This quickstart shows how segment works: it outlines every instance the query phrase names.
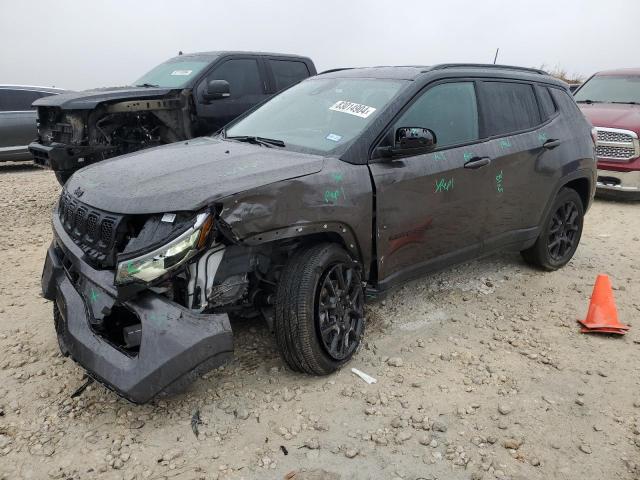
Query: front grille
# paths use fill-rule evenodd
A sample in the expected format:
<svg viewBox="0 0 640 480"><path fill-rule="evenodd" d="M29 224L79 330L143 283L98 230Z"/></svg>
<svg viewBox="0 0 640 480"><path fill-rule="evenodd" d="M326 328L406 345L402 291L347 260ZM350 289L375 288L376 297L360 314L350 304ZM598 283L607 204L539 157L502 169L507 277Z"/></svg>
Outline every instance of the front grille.
<svg viewBox="0 0 640 480"><path fill-rule="evenodd" d="M633 137L631 134L619 132L611 131L597 130L597 137L598 141L607 142L633 143Z"/></svg>
<svg viewBox="0 0 640 480"><path fill-rule="evenodd" d="M85 254L88 262L97 268L111 268L115 266L115 257L117 253L117 244L122 235L122 231L125 226L124 217L99 210L84 204L64 190L60 198L58 209L58 215L64 229Z"/></svg>
<svg viewBox="0 0 640 480"><path fill-rule="evenodd" d="M596 127L597 135L596 150L596 154L599 159L617 161L627 161L640 156L640 146L637 135L633 131L600 127Z"/></svg>
<svg viewBox="0 0 640 480"><path fill-rule="evenodd" d="M597 145L596 150L596 155L600 158L606 158L613 159L626 160L630 159L634 157L635 149L632 147L621 147L615 146Z"/></svg>

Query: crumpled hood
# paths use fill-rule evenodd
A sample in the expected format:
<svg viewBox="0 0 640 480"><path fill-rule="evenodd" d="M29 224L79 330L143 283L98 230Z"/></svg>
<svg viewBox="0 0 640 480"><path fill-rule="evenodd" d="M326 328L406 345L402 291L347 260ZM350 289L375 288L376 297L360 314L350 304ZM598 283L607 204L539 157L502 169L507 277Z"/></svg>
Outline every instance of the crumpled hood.
<svg viewBox="0 0 640 480"><path fill-rule="evenodd" d="M161 88L151 88L127 86L128 87L116 87L66 93L44 97L37 100L33 103L34 106L55 107L59 107L65 110L74 110L93 109L100 103L107 101L141 99L145 100L161 98L169 94L173 91L178 91L181 89Z"/></svg>
<svg viewBox="0 0 640 480"><path fill-rule="evenodd" d="M230 141L203 137L134 153L91 165L76 172L66 184L65 189L84 203L105 211L124 214L143 214L195 210L205 206L218 199L253 188L318 172L322 169L324 159L320 156L287 151L276 147L270 148Z"/></svg>
<svg viewBox="0 0 640 480"><path fill-rule="evenodd" d="M593 126L597 127L616 128L630 130L640 135L640 105L608 104L604 103L602 104L578 104L583 113L592 124Z"/></svg>

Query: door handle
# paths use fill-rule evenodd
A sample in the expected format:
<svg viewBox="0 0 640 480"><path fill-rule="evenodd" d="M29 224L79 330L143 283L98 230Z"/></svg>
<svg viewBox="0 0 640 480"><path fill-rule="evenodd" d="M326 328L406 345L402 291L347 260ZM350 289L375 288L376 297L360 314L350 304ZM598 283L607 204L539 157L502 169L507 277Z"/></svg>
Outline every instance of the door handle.
<svg viewBox="0 0 640 480"><path fill-rule="evenodd" d="M491 160L489 157L473 157L468 161L464 164L464 168L475 169L480 168L482 167L490 164Z"/></svg>
<svg viewBox="0 0 640 480"><path fill-rule="evenodd" d="M561 141L557 139L548 139L543 145L544 148L547 149L552 149L560 145L561 143Z"/></svg>

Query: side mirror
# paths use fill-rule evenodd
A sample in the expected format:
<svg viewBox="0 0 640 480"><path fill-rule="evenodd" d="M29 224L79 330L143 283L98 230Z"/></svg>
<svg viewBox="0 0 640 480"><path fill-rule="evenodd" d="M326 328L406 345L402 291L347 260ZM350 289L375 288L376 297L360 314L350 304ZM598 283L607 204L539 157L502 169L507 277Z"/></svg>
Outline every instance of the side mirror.
<svg viewBox="0 0 640 480"><path fill-rule="evenodd" d="M210 80L207 84L205 92L203 96L205 100L214 100L229 97L230 95L230 87L229 83L225 80Z"/></svg>
<svg viewBox="0 0 640 480"><path fill-rule="evenodd" d="M422 149L429 150L435 148L436 144L436 135L431 129L418 127L401 127L396 130L395 135L395 148L402 151L409 150Z"/></svg>
<svg viewBox="0 0 640 480"><path fill-rule="evenodd" d="M415 155L428 152L434 149L437 144L436 133L432 130L427 128L417 127L401 127L395 130L394 141L393 147L382 147L378 148L380 155L385 158L390 158L401 155Z"/></svg>

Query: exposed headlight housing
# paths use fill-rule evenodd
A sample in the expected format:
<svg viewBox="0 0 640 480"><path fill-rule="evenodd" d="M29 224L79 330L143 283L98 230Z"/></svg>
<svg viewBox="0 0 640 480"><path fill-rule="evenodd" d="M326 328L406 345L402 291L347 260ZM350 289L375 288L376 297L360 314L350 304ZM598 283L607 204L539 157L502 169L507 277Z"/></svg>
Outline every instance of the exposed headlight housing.
<svg viewBox="0 0 640 480"><path fill-rule="evenodd" d="M121 285L136 282L148 283L179 267L191 258L205 245L207 237L213 224L213 217L208 213L202 213L197 216L193 226L167 244L151 252L135 258L119 262L116 270L115 283Z"/></svg>

